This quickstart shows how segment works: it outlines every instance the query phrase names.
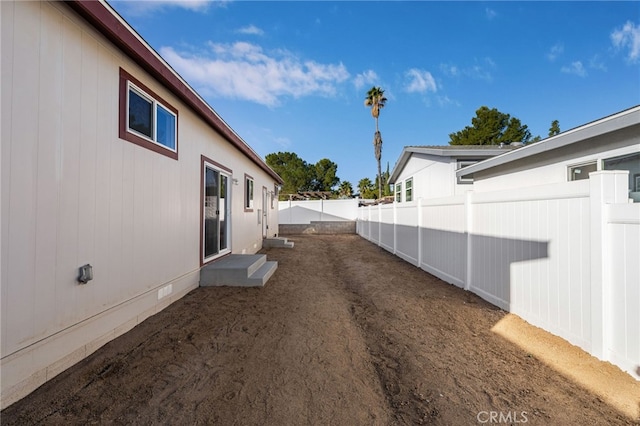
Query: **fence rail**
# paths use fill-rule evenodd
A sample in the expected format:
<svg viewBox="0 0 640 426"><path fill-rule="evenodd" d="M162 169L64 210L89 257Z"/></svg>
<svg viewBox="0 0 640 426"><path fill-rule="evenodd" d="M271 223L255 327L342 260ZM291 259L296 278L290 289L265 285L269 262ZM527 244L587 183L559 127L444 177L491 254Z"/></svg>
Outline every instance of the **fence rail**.
<svg viewBox="0 0 640 426"><path fill-rule="evenodd" d="M488 193L468 193L462 196L359 208L357 229L359 235L445 281L475 293L486 300L581 347L598 358L610 361L640 380L640 353L640 204L628 204L627 172L604 171L591 174L590 180Z"/></svg>

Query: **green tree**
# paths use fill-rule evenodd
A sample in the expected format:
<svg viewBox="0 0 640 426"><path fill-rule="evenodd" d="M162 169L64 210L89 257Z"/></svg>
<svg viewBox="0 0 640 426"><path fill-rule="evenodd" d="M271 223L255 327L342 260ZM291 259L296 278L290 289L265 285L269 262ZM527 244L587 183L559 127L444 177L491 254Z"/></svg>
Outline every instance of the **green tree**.
<svg viewBox="0 0 640 426"><path fill-rule="evenodd" d="M369 178L363 178L358 182L358 187L360 194L360 198L367 199L372 199L376 198L376 193L374 185Z"/></svg>
<svg viewBox="0 0 640 426"><path fill-rule="evenodd" d="M276 173L281 176L284 182L281 194L287 194L296 193L299 191L305 191L312 190L313 182L315 176L312 172L311 167L303 160L294 153L288 152L269 153L265 158L266 162Z"/></svg>
<svg viewBox="0 0 640 426"><path fill-rule="evenodd" d="M376 129L373 142L375 157L377 161L378 174L379 198L382 198L382 183L381 162L382 140L378 125L378 120L381 109L385 106L387 99L384 95L384 91L379 87L373 86L367 93L364 104L368 107L371 107L371 113L375 121Z"/></svg>
<svg viewBox="0 0 640 426"><path fill-rule="evenodd" d="M342 181L339 186L338 193L341 198L351 198L351 197L353 193L353 189L351 183L347 181Z"/></svg>
<svg viewBox="0 0 640 426"><path fill-rule="evenodd" d="M559 122L558 120L553 120L550 127L548 135L550 137L558 134L561 133Z"/></svg>
<svg viewBox="0 0 640 426"><path fill-rule="evenodd" d="M325 158L320 160L312 167L313 175L313 179L312 190L317 191L331 191L340 181L336 174L337 174L337 164Z"/></svg>
<svg viewBox="0 0 640 426"><path fill-rule="evenodd" d="M532 137L527 125L523 125L520 120L507 114L501 112L494 108L490 109L485 106L481 106L476 112L476 117L472 118L472 125L466 127L460 131L449 135L450 139L450 145L498 145L502 143L520 142L527 143Z"/></svg>

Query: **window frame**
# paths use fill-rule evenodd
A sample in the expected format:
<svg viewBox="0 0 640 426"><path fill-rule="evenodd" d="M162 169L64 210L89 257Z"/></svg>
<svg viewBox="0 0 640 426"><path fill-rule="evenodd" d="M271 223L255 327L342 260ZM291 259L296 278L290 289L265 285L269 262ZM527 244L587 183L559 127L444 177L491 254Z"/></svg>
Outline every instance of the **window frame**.
<svg viewBox="0 0 640 426"><path fill-rule="evenodd" d="M395 201L398 202L402 202L402 182L397 182L399 183L395 183L395 188L394 186L395 192Z"/></svg>
<svg viewBox="0 0 640 426"><path fill-rule="evenodd" d="M179 127L179 117L178 110L122 68L120 68L119 95L119 137L122 139L178 161L179 145L178 129ZM131 90L144 99L151 103L153 120L152 127L152 138L138 131L129 127L129 95ZM174 138L175 148L172 148L162 143L157 141L158 127L158 108L161 108L174 117Z"/></svg>
<svg viewBox="0 0 640 426"><path fill-rule="evenodd" d="M595 166L595 171L601 170L600 169L599 161L596 159L591 160L575 164L571 164L567 166L567 179L569 182L589 179L589 173L586 173L586 177L582 177L578 179L573 178L576 173L574 173L574 170L585 167L590 166ZM577 173L580 174L582 173Z"/></svg>
<svg viewBox="0 0 640 426"><path fill-rule="evenodd" d="M245 173L244 178L244 212L254 212L255 185L255 181L253 177Z"/></svg>
<svg viewBox="0 0 640 426"><path fill-rule="evenodd" d="M409 202L413 201L413 184L412 186L413 181L413 177L411 177L405 180L405 191L404 189L405 197L405 202Z"/></svg>
<svg viewBox="0 0 640 426"><path fill-rule="evenodd" d="M456 163L457 168L455 169L458 170L470 166L479 162L483 160L470 159L466 160L464 160L458 159ZM457 179L457 184L466 185L473 184L474 180L473 177L462 177L458 176Z"/></svg>

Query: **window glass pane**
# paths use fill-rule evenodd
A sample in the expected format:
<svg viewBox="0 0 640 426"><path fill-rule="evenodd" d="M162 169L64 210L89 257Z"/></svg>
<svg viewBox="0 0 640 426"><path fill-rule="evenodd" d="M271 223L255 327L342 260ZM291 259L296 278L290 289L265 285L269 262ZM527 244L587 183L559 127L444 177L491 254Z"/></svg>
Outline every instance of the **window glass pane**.
<svg viewBox="0 0 640 426"><path fill-rule="evenodd" d="M218 172L212 169L207 167L205 171L204 228L204 258L207 258L218 253L219 249L218 245L219 237L220 204L218 180L219 176Z"/></svg>
<svg viewBox="0 0 640 426"><path fill-rule="evenodd" d="M134 91L129 89L129 128L150 138L153 138L152 131L153 115L152 102L151 102Z"/></svg>
<svg viewBox="0 0 640 426"><path fill-rule="evenodd" d="M412 179L408 179L405 183L405 189L406 195L405 193L405 198L407 202L412 201Z"/></svg>
<svg viewBox="0 0 640 426"><path fill-rule="evenodd" d="M252 180L248 178L246 180L245 204L245 208L252 208L253 206L253 180Z"/></svg>
<svg viewBox="0 0 640 426"><path fill-rule="evenodd" d="M159 105L157 107L157 142L173 150L176 150L176 139L175 134L176 126L175 124L176 120L174 115L163 107Z"/></svg>
<svg viewBox="0 0 640 426"><path fill-rule="evenodd" d="M634 153L636 154L627 155L619 157L607 159L604 160L603 169L606 170L625 170L629 171L629 193L636 193L631 195L631 199L632 197L636 203L640 200L640 153Z"/></svg>
<svg viewBox="0 0 640 426"><path fill-rule="evenodd" d="M228 198L227 196L228 180L227 176L220 175L220 205L219 209L220 227L220 250L223 250L227 248L227 202Z"/></svg>
<svg viewBox="0 0 640 426"><path fill-rule="evenodd" d="M402 183L400 182L398 183L397 183L395 187L396 191L396 202L401 202L402 192Z"/></svg>
<svg viewBox="0 0 640 426"><path fill-rule="evenodd" d="M597 171L597 165L594 161L593 163L576 166L570 167L570 180L573 181L578 180L589 179L589 173Z"/></svg>

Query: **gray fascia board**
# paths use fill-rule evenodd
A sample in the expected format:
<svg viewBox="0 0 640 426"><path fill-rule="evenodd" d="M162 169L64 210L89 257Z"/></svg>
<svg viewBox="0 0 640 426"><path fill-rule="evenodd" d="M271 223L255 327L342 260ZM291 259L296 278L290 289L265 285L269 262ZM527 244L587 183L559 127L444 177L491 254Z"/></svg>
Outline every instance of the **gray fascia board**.
<svg viewBox="0 0 640 426"><path fill-rule="evenodd" d="M482 171L524 158L529 157L579 142L591 138L599 136L626 128L640 123L640 105L608 117L603 118L535 143L530 144L520 148L466 167L457 171L455 176L463 178L473 174L477 172Z"/></svg>

